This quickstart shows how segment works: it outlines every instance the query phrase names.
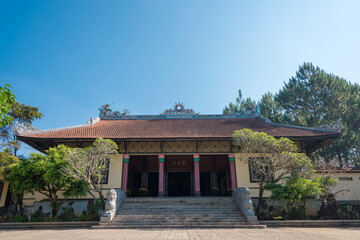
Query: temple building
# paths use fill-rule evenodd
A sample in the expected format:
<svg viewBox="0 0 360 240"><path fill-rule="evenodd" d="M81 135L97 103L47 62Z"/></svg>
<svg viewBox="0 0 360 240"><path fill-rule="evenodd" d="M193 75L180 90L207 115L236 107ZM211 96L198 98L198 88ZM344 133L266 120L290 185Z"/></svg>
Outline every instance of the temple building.
<svg viewBox="0 0 360 240"><path fill-rule="evenodd" d="M131 196L136 196L141 188L148 190L148 196L170 197L175 196L209 196L212 190L216 189L221 197L227 195L233 190L239 187L249 187L254 197L256 197L258 188L256 176L252 172L249 166L239 160L237 155L238 147L232 144L232 138L234 131L247 128L257 132L264 132L275 137L286 137L295 142L304 153L311 153L338 137L340 132L333 129L311 128L286 125L274 123L260 116L257 107L242 113L225 115L220 114L210 115L197 114L194 110L185 108L183 104L177 103L173 109L169 109L158 115L126 115L110 110L109 105L101 106L99 118L90 121L84 125L33 132L24 132L16 137L41 152L45 152L48 148L63 144L72 147L85 147L91 145L96 138L112 139L118 146L118 154L113 155L108 174L104 184L105 189L115 188L124 190ZM40 201L43 197L38 194L33 195L27 194L23 200L25 206L32 206L35 201Z"/></svg>

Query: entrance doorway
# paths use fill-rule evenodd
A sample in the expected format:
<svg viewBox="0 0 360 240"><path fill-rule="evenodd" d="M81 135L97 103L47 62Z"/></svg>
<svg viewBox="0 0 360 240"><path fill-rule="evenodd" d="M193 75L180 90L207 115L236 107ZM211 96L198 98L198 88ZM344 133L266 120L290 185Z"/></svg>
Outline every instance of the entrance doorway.
<svg viewBox="0 0 360 240"><path fill-rule="evenodd" d="M191 173L189 172L169 172L168 175L168 196L191 196Z"/></svg>
<svg viewBox="0 0 360 240"><path fill-rule="evenodd" d="M154 197L158 195L158 179L159 177L157 172L149 172L148 175L148 196Z"/></svg>
<svg viewBox="0 0 360 240"><path fill-rule="evenodd" d="M211 177L210 172L200 172L200 184L201 196L210 196L211 194Z"/></svg>
<svg viewBox="0 0 360 240"><path fill-rule="evenodd" d="M227 181L226 172L217 172L217 174L218 184L217 182L219 189L219 193L222 197L223 196L227 194Z"/></svg>

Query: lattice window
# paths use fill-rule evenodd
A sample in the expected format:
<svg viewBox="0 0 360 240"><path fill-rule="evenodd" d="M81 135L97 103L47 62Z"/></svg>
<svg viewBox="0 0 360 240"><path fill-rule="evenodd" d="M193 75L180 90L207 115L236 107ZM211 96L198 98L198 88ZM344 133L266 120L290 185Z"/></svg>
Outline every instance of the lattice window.
<svg viewBox="0 0 360 240"><path fill-rule="evenodd" d="M263 160L264 159L263 157L249 157L249 161L248 161L250 177L250 182L259 182L261 181L261 177L257 171L256 170L254 166L254 162L258 160L261 160L259 161L265 164L261 165L263 166L257 166L259 167L263 170L264 169L266 170L264 171L268 173L268 171L270 164L271 163L269 158L265 158L265 159L265 160L269 159L269 161L264 161L269 163L267 164L266 165ZM274 178L273 177L272 175L272 179L268 181L270 181Z"/></svg>
<svg viewBox="0 0 360 240"><path fill-rule="evenodd" d="M87 147L91 146L94 142L83 142L82 141L81 146L85 148L86 147Z"/></svg>
<svg viewBox="0 0 360 240"><path fill-rule="evenodd" d="M222 152L226 153L231 152L231 142L229 141L199 141L198 146L198 152L205 152L203 153L215 152L219 153Z"/></svg>
<svg viewBox="0 0 360 240"><path fill-rule="evenodd" d="M127 152L130 153L160 153L161 151L161 149L160 142L153 141L149 141L137 142L133 141L135 142L127 142Z"/></svg>
<svg viewBox="0 0 360 240"><path fill-rule="evenodd" d="M166 153L192 153L196 152L196 142L194 141L167 141L163 143L163 152Z"/></svg>
<svg viewBox="0 0 360 240"><path fill-rule="evenodd" d="M118 153L125 153L126 151L125 150L125 146L124 142L116 142L116 143L118 146Z"/></svg>
<svg viewBox="0 0 360 240"><path fill-rule="evenodd" d="M339 177L339 181L353 181L353 178L351 177Z"/></svg>
<svg viewBox="0 0 360 240"><path fill-rule="evenodd" d="M64 142L63 144L68 147L74 148L78 148L79 146L77 142Z"/></svg>

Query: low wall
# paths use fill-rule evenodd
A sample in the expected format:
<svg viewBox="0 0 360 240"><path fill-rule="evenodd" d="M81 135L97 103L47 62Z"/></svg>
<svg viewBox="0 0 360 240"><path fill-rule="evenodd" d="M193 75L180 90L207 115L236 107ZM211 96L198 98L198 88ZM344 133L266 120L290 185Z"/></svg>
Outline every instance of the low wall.
<svg viewBox="0 0 360 240"><path fill-rule="evenodd" d="M360 220L284 220L278 221L273 220L269 221L259 221L259 224L266 225L269 227L359 227L360 225Z"/></svg>
<svg viewBox="0 0 360 240"><path fill-rule="evenodd" d="M321 201L314 199L310 199L312 198L308 199L307 199L305 207L306 207L306 215L311 216L316 216L321 206ZM265 199L268 206L281 207L285 207L287 203L287 201L285 200L277 200ZM258 198L253 198L253 202L254 206L257 206L258 202Z"/></svg>
<svg viewBox="0 0 360 240"><path fill-rule="evenodd" d="M34 206L29 206L24 208L24 213L27 217L28 216L34 213L38 210L41 205L42 209L42 212L46 214L49 213L50 213L51 216L51 209L50 202L46 200L45 200L38 202L34 202ZM76 215L80 215L84 210L86 211L87 210L88 200L82 200L84 199L79 200L75 199L77 200L68 200L64 202L60 209L58 213L59 214L62 212L61 208L67 206L69 202L73 202L72 208L74 209L75 216Z"/></svg>

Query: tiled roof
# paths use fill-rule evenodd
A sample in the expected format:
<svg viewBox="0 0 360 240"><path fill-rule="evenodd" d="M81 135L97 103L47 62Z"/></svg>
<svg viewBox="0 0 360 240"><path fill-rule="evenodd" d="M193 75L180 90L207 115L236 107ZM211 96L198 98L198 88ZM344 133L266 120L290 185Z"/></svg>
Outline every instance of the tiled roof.
<svg viewBox="0 0 360 240"><path fill-rule="evenodd" d="M265 121L260 117L252 118L225 118L191 119L143 119L131 120L127 119L113 120L101 120L91 126L83 126L58 130L53 130L40 133L25 134L19 135L19 139L24 138L59 139L92 139L101 137L115 139L153 139L198 138L231 138L235 130L239 130L244 128L248 128L258 132L264 132L275 137L287 137L291 138L314 137L334 137L339 136L338 132L277 124Z"/></svg>

